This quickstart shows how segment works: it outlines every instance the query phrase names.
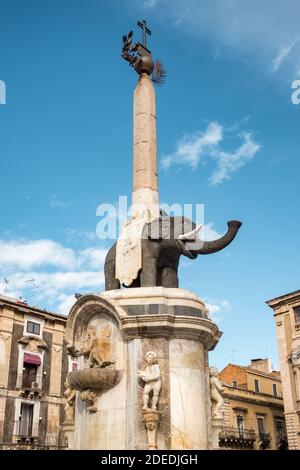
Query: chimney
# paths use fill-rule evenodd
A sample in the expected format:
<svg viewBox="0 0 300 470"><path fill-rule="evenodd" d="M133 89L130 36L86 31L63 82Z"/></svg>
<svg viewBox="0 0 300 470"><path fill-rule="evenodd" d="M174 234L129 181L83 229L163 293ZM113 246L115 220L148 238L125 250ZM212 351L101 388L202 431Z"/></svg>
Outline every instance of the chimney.
<svg viewBox="0 0 300 470"><path fill-rule="evenodd" d="M263 359L259 358L255 359L253 359L252 358L250 367L253 369L263 372L267 373L271 373L272 371L271 360L268 358Z"/></svg>

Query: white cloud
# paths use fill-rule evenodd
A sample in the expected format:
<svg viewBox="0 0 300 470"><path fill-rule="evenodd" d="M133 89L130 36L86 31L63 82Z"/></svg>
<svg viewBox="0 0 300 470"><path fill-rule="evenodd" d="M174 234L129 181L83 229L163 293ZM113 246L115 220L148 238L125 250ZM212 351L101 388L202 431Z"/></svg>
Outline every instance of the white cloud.
<svg viewBox="0 0 300 470"><path fill-rule="evenodd" d="M241 136L243 143L236 150L231 153L226 152L218 150L216 150L211 154L217 161L217 170L215 170L210 178L210 182L212 186L218 185L224 181L230 179L231 175L236 172L248 162L252 160L261 147L260 144L256 143L253 139L250 133L243 133Z"/></svg>
<svg viewBox="0 0 300 470"><path fill-rule="evenodd" d="M205 304L209 311L209 315L212 320L218 324L220 324L222 320L222 316L227 313L231 311L231 305L229 301L224 299L222 300L215 299L209 298L205 298L204 300Z"/></svg>
<svg viewBox="0 0 300 470"><path fill-rule="evenodd" d="M285 60L290 54L297 42L298 41L293 41L289 46L283 47L280 48L277 55L276 56L272 61L271 64L271 71L274 72L278 71L281 66Z"/></svg>
<svg viewBox="0 0 300 470"><path fill-rule="evenodd" d="M162 158L162 164L163 168L168 168L173 164L188 164L194 169L196 168L201 157L214 148L223 140L223 131L222 126L218 123L213 121L209 124L204 132L200 131L196 131L195 133L186 135L178 141L175 152Z"/></svg>
<svg viewBox="0 0 300 470"><path fill-rule="evenodd" d="M104 277L103 268L106 250L96 247L91 247L80 250L69 248L51 240L36 240L10 241L0 240L0 279L8 279L8 283L4 282L0 283L0 292L12 297L26 299L30 305L34 305L67 314L68 307L74 302L74 292L100 292L104 284Z"/></svg>
<svg viewBox="0 0 300 470"><path fill-rule="evenodd" d="M76 263L75 253L72 249L64 247L60 244L51 240L43 239L42 240L18 241L10 241L0 240L0 268L11 267L17 267L21 269L29 269L35 266L49 265L68 269L74 267Z"/></svg>
<svg viewBox="0 0 300 470"><path fill-rule="evenodd" d="M59 208L64 209L71 205L71 202L62 200L58 198L54 194L51 199L50 202L50 206L53 208Z"/></svg>
<svg viewBox="0 0 300 470"><path fill-rule="evenodd" d="M160 0L145 0L143 5L144 5L145 8L152 8L156 6Z"/></svg>
<svg viewBox="0 0 300 470"><path fill-rule="evenodd" d="M254 158L261 146L253 140L253 138L249 132L245 132L237 135L242 140L242 144L236 149L230 152L226 152L221 149L220 145L224 140L226 134L231 130L225 128L217 122L214 121L209 124L204 132L200 131L185 136L178 141L175 152L162 158L162 164L163 168L168 169L172 165L181 165L185 164L189 165L192 169L196 169L199 163L207 161L208 157L214 159L217 163L217 168L213 173L209 179L211 185L215 186L230 178L232 175L248 162Z"/></svg>
<svg viewBox="0 0 300 470"><path fill-rule="evenodd" d="M82 264L87 264L92 268L97 269L101 265L103 265L107 251L107 250L96 248L87 248L87 249L80 251L80 257Z"/></svg>
<svg viewBox="0 0 300 470"><path fill-rule="evenodd" d="M74 295L69 295L61 294L58 298L59 303L57 308L57 312L62 314L67 315L74 303L75 303L76 299Z"/></svg>
<svg viewBox="0 0 300 470"><path fill-rule="evenodd" d="M10 241L0 240L0 267L5 268L17 268L23 270L31 269L36 267L51 266L62 269L71 269L80 268L87 265L91 268L98 268L104 260L107 251L103 249L92 247L82 250L75 251L71 248L67 248L58 243L51 240L42 239L40 240L18 241Z"/></svg>
<svg viewBox="0 0 300 470"><path fill-rule="evenodd" d="M159 21L172 23L177 28L189 35L202 39L207 38L218 52L218 58L232 54L235 59L240 56L243 61L247 60L250 67L255 66L267 71L270 63L277 56L279 51L284 49L283 45L293 44L297 40L299 33L300 0L285 0L285 2L273 0L266 1L258 0L211 0L207 1L191 0L165 0L160 2L147 0L142 4L139 0L135 0L136 7L154 7L159 8ZM286 64L286 69L293 74L295 66L299 69L300 64L298 48L293 47L288 53L290 59Z"/></svg>
<svg viewBox="0 0 300 470"><path fill-rule="evenodd" d="M207 223L209 224L205 224L203 228L201 229L199 237L200 238L206 241L211 241L220 238L221 236L213 227L213 223L211 222Z"/></svg>

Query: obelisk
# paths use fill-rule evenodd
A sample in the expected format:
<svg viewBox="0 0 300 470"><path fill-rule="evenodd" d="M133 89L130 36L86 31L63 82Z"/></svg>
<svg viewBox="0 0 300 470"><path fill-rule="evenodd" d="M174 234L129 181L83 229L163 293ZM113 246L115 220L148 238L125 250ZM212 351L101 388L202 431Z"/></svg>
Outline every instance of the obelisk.
<svg viewBox="0 0 300 470"><path fill-rule="evenodd" d="M133 133L133 190L132 195L133 215L138 214L146 210L151 219L158 217L159 210L157 157L156 120L156 113L155 90L153 85L147 73L143 72L140 76L134 92Z"/></svg>

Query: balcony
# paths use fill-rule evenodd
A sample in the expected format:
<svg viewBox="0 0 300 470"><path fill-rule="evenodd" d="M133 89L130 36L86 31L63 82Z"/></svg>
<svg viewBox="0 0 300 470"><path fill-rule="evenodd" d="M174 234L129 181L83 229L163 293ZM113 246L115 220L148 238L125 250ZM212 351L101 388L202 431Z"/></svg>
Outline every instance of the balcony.
<svg viewBox="0 0 300 470"><path fill-rule="evenodd" d="M271 439L270 433L266 432L259 432L258 439L259 442L258 443L260 449L264 450L270 447Z"/></svg>
<svg viewBox="0 0 300 470"><path fill-rule="evenodd" d="M278 450L288 450L288 443L287 436L282 434L283 435L277 435L276 439L277 447Z"/></svg>
<svg viewBox="0 0 300 470"><path fill-rule="evenodd" d="M41 443L38 437L27 436L19 435L12 435L12 442L0 442L0 450L63 450L67 448L67 439L62 436L59 443L57 437L56 440L51 442L47 438L45 443Z"/></svg>
<svg viewBox="0 0 300 470"><path fill-rule="evenodd" d="M256 439L256 434L254 430L250 429L244 429L242 430L237 428L231 427L224 427L219 436L219 443L220 447L240 448L249 449L253 448L253 445Z"/></svg>
<svg viewBox="0 0 300 470"><path fill-rule="evenodd" d="M28 375L22 374L18 374L16 387L21 390L20 391L20 396L25 398L25 397L29 399L37 398L41 398L43 395L41 388L41 377L39 376L35 377L34 380L29 380Z"/></svg>

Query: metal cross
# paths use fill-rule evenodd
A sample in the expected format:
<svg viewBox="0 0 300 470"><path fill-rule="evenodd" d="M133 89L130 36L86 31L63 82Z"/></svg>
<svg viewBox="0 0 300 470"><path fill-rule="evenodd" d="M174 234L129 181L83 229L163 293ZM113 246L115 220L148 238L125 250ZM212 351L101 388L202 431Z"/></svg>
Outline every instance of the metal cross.
<svg viewBox="0 0 300 470"><path fill-rule="evenodd" d="M138 21L137 24L142 30L143 31L142 36L142 44L146 49L146 34L147 34L151 35L151 30L149 30L146 26L146 21L144 20L140 21Z"/></svg>

